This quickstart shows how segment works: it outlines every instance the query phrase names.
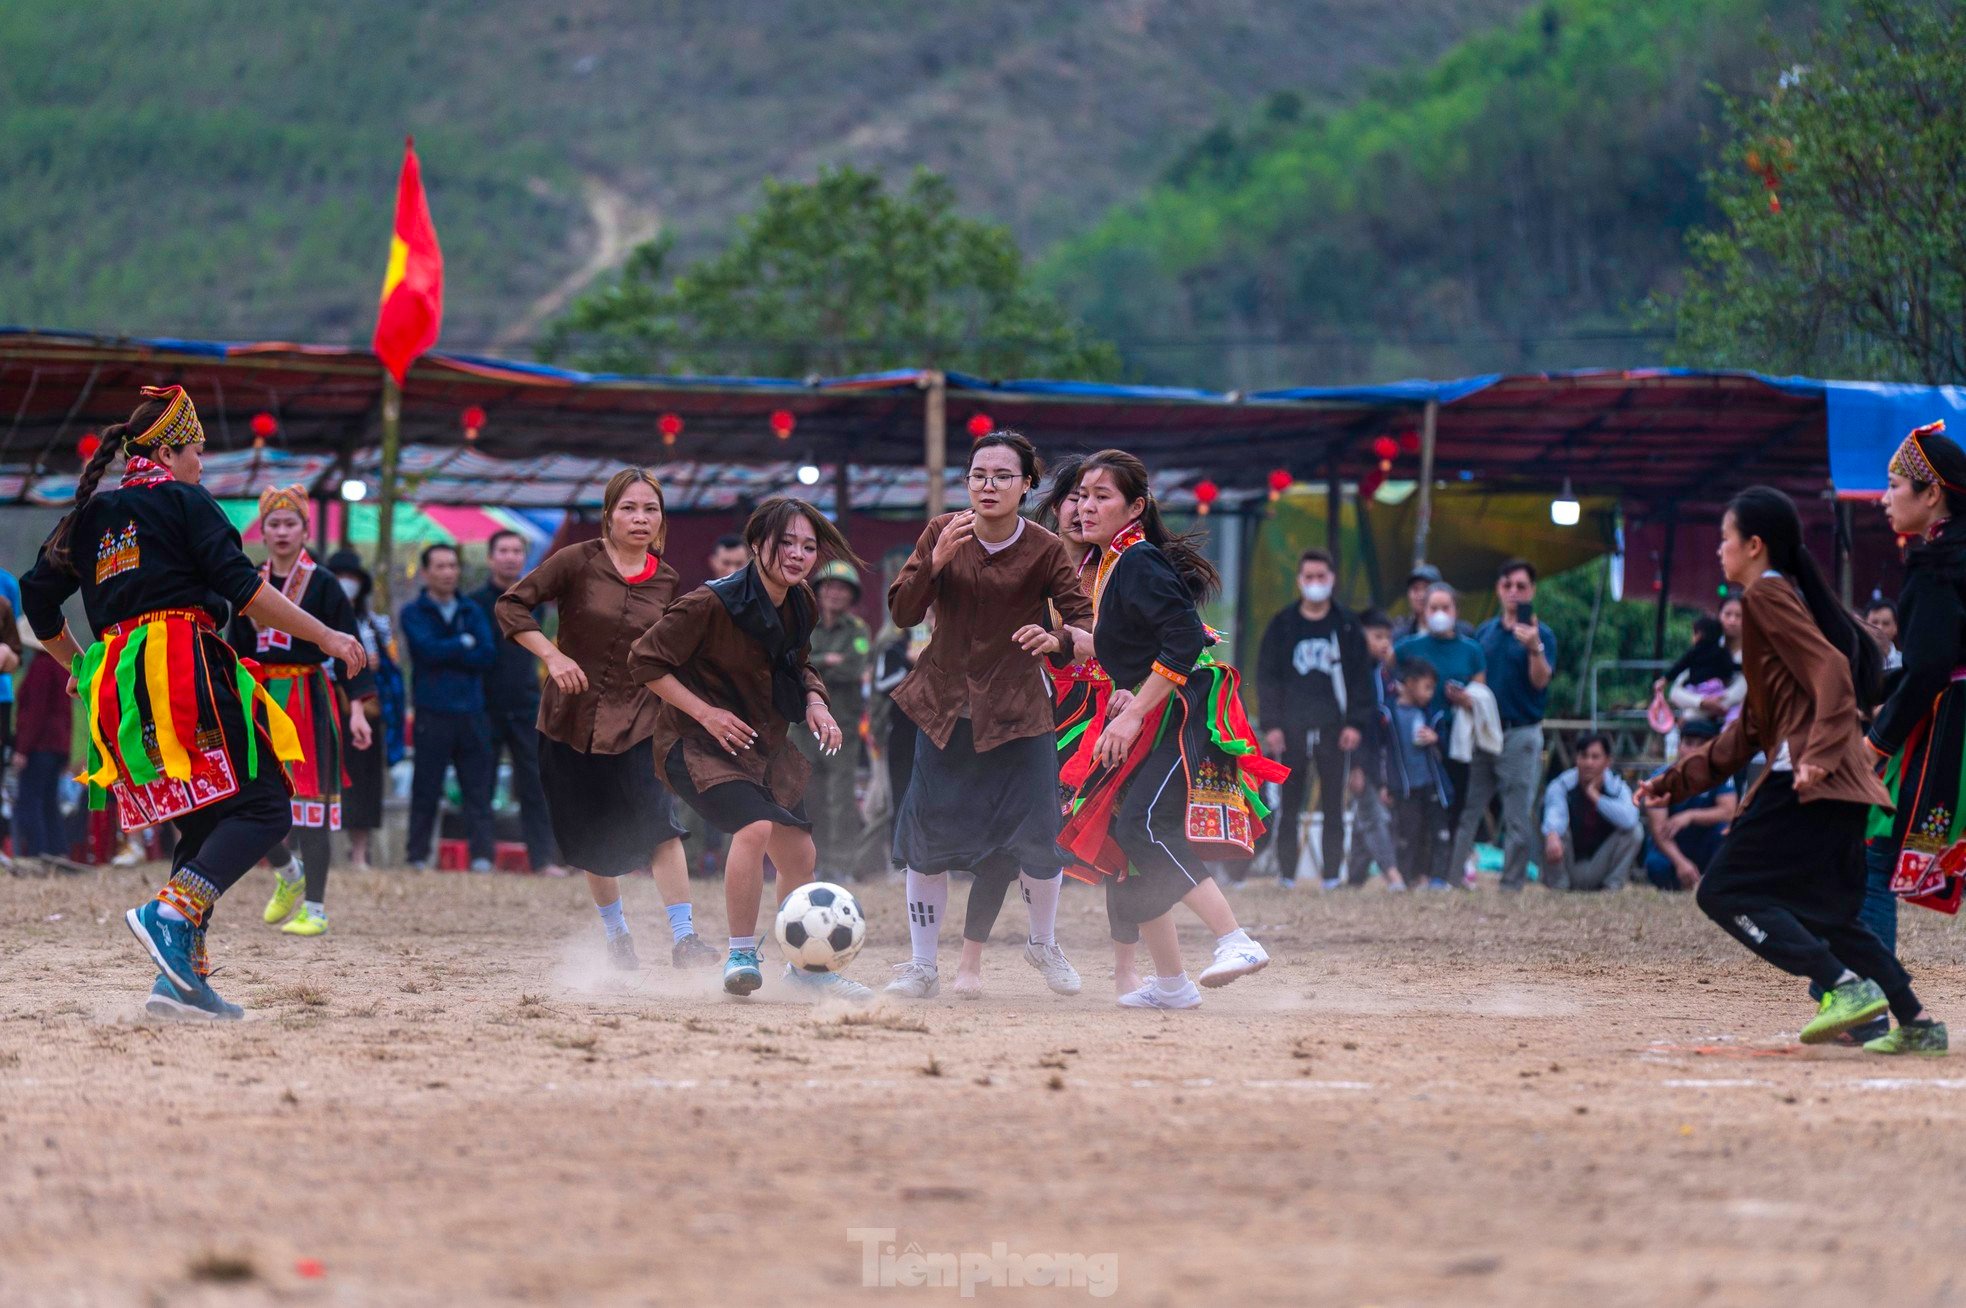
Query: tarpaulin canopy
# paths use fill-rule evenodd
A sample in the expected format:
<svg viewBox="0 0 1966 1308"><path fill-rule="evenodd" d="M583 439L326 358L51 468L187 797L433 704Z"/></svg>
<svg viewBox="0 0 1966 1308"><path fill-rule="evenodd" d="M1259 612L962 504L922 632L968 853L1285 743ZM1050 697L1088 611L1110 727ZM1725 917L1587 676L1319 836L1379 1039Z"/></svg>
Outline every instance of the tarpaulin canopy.
<svg viewBox="0 0 1966 1308"><path fill-rule="evenodd" d="M1260 491L1273 468L1307 479L1371 475L1391 438L1395 479L1417 473L1416 434L1430 405L1436 413L1436 476L1501 489L1553 489L1569 480L1580 494L1618 494L1632 513L1711 507L1732 487L1760 480L1812 499L1828 490L1874 494L1891 447L1912 424L1966 411L1959 389L1821 381L1744 373L1652 369L1503 376L1240 393L1067 381L996 381L952 373L945 379L948 445L959 452L971 422L1018 427L1049 453L1122 445L1168 476L1216 481L1227 505ZM851 465L853 508L906 508L921 504L928 373L909 370L846 378L635 377L442 352L426 355L410 370L403 394L405 496L419 503L593 504L608 473L625 463L660 464L681 495L674 508L721 507L798 486L800 466ZM239 479L238 495L299 469L325 490L346 476L373 477L380 422L381 368L367 350L287 344L148 339L0 328L0 499L20 503L52 498L60 478L74 471L81 434L127 416L139 385L182 382L204 414L218 475ZM276 427L256 450L251 422L265 413ZM462 417L474 409L485 416L475 441L468 439ZM672 415L673 444L661 436L663 415Z"/></svg>

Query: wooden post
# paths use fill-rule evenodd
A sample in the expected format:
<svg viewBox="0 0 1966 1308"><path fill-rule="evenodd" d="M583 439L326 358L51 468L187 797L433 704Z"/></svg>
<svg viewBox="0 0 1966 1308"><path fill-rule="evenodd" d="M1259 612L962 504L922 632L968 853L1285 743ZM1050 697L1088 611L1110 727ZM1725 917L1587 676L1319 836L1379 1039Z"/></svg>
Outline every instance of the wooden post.
<svg viewBox="0 0 1966 1308"><path fill-rule="evenodd" d="M1417 567L1426 562L1431 526L1433 483L1435 478L1435 465L1437 426L1439 406L1437 400L1428 400L1424 410L1421 437L1421 463L1412 566Z"/></svg>
<svg viewBox="0 0 1966 1308"><path fill-rule="evenodd" d="M924 467L927 475L926 514L931 519L944 513L945 507L947 453L946 440L946 376L941 370L930 370L922 375L920 384L925 388Z"/></svg>
<svg viewBox="0 0 1966 1308"><path fill-rule="evenodd" d="M1660 588L1655 617L1653 659L1661 661L1664 657L1667 622L1669 610L1678 522L1676 514L1669 514L1666 519L1665 538L1661 554Z"/></svg>
<svg viewBox="0 0 1966 1308"><path fill-rule="evenodd" d="M1846 609L1853 607L1853 592L1854 588L1853 559L1854 550L1852 506L1848 500L1836 500L1834 504L1834 545L1836 558L1840 599Z"/></svg>
<svg viewBox="0 0 1966 1308"><path fill-rule="evenodd" d="M400 449L401 390L396 380L385 372L383 383L381 463L377 505L379 516L376 553L374 568L377 611L393 618L393 517L396 500Z"/></svg>
<svg viewBox="0 0 1966 1308"><path fill-rule="evenodd" d="M1326 466L1327 492L1327 521L1326 548L1332 557L1334 580L1342 588L1342 519L1343 497L1335 449L1327 455Z"/></svg>
<svg viewBox="0 0 1966 1308"><path fill-rule="evenodd" d="M851 487L850 482L851 464L842 457L835 465L834 487L836 502L835 524L842 535L850 537L850 525L851 507L850 503Z"/></svg>

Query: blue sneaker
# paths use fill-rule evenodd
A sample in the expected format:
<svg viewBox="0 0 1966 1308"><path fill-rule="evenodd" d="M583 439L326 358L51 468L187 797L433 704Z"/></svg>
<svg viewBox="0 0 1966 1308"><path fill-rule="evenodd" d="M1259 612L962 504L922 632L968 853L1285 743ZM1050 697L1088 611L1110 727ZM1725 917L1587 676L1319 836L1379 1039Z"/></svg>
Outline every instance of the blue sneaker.
<svg viewBox="0 0 1966 1308"><path fill-rule="evenodd" d="M159 973L145 1004L146 1011L159 1018L198 1020L241 1020L244 1011L241 1006L223 1000L207 984L200 995L180 997L166 976Z"/></svg>
<svg viewBox="0 0 1966 1308"><path fill-rule="evenodd" d="M727 993L740 996L747 995L757 990L762 984L762 974L757 949L733 949L729 953L724 972L723 987Z"/></svg>
<svg viewBox="0 0 1966 1308"><path fill-rule="evenodd" d="M126 912L126 923L157 965L179 996L193 996L210 989L198 973L195 960L198 931L190 922L166 918L161 913L161 904L154 899Z"/></svg>
<svg viewBox="0 0 1966 1308"><path fill-rule="evenodd" d="M872 990L837 973L827 972L814 973L801 970L787 963L784 979L795 988L806 993L816 1000L830 998L843 1000L853 1003L866 1003L874 997Z"/></svg>

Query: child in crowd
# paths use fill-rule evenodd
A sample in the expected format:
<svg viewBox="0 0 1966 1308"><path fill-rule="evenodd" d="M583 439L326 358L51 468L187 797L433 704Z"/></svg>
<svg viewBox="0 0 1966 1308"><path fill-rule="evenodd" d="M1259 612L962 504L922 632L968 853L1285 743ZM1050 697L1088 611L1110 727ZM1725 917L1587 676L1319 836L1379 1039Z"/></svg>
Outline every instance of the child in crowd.
<svg viewBox="0 0 1966 1308"><path fill-rule="evenodd" d="M1431 711L1437 680L1435 668L1419 659L1407 659L1398 664L1398 698L1389 711L1393 747L1387 752L1387 773L1394 806L1393 821L1399 866L1406 884L1414 889L1448 889L1444 874L1451 834L1447 817L1452 796L1441 748L1445 715Z"/></svg>
<svg viewBox="0 0 1966 1308"><path fill-rule="evenodd" d="M1390 710L1398 694L1390 617L1375 608L1361 616L1360 623L1372 664L1368 681L1373 697L1370 721L1356 754L1349 780L1353 808L1352 839L1346 882L1355 888L1367 880L1371 864L1377 864L1390 892L1405 890L1393 834L1389 779L1394 773L1389 758L1395 747Z"/></svg>

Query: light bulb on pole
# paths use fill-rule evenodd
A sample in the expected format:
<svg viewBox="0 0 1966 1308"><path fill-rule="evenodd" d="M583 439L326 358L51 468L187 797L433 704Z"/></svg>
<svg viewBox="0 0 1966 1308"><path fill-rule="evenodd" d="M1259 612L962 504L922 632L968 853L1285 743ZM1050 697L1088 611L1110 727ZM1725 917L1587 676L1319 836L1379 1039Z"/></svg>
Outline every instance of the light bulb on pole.
<svg viewBox="0 0 1966 1308"><path fill-rule="evenodd" d="M1559 526L1570 527L1577 526L1581 519L1581 505L1575 497L1570 479L1566 477L1560 496L1552 501L1550 510L1552 523Z"/></svg>

